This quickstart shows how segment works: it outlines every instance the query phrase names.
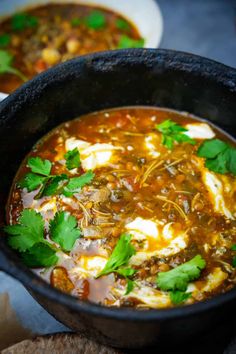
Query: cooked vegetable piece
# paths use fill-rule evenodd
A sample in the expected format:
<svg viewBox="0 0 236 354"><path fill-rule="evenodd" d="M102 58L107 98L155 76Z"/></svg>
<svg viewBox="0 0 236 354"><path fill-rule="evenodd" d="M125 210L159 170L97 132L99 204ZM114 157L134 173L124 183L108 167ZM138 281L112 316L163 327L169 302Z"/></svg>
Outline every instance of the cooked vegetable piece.
<svg viewBox="0 0 236 354"><path fill-rule="evenodd" d="M21 255L22 260L26 266L33 268L45 267L49 267L55 265L58 261L58 257L57 257L55 249L52 248L48 242L48 244L42 243L37 243L28 250Z"/></svg>
<svg viewBox="0 0 236 354"><path fill-rule="evenodd" d="M131 38L126 35L122 35L120 38L118 45L118 49L135 48L140 48L144 47L145 42L143 38L136 40Z"/></svg>
<svg viewBox="0 0 236 354"><path fill-rule="evenodd" d="M219 139L214 139L212 140L203 142L198 150L197 155L206 159L205 162L205 166L210 170L220 174L231 173L236 176L236 149L223 141Z"/></svg>
<svg viewBox="0 0 236 354"><path fill-rule="evenodd" d="M72 169L77 168L81 165L80 156L79 152L77 148L72 149L74 150L70 150L65 154L66 164L67 169L71 170Z"/></svg>
<svg viewBox="0 0 236 354"><path fill-rule="evenodd" d="M0 74L8 73L9 74L14 74L18 76L22 81L26 81L27 79L23 73L22 73L17 69L12 66L13 59L14 59L13 55L8 52L4 50L0 50Z"/></svg>
<svg viewBox="0 0 236 354"><path fill-rule="evenodd" d="M52 240L59 244L64 251L70 251L73 247L76 240L80 237L81 233L80 229L77 226L77 221L75 217L66 212L57 212L53 220L50 221L50 232Z"/></svg>
<svg viewBox="0 0 236 354"><path fill-rule="evenodd" d="M175 122L169 119L170 120L166 120L161 123L156 125L155 127L158 131L162 133L162 144L168 148L169 150L173 149L174 145L175 142L180 143L185 143L185 142L193 145L196 143L195 140L189 137L185 134L183 133L187 131L188 130L183 127Z"/></svg>
<svg viewBox="0 0 236 354"><path fill-rule="evenodd" d="M169 271L165 272L160 272L157 277L157 284L160 289L166 291L170 290L171 291L179 290L184 292L187 288L189 282L196 279L200 276L201 270L205 269L206 263L205 261L199 254L189 261Z"/></svg>

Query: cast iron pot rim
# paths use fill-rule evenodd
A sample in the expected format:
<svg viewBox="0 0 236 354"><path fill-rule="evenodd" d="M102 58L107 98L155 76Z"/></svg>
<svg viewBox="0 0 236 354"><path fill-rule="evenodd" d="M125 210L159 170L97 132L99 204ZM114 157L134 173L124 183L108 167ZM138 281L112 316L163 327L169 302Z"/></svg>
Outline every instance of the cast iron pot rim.
<svg viewBox="0 0 236 354"><path fill-rule="evenodd" d="M103 64L105 60L111 60L110 64L114 65L114 59L118 59L116 63L129 60L135 62L163 59L168 59L167 66L173 69L192 72L194 74L210 77L227 87L231 91L236 92L236 70L225 65L212 60L188 53L171 50L159 49L129 49L113 51L102 52L79 57L58 65L34 78L23 85L1 103L1 111L9 114L10 110L10 106L16 102L24 104L27 100L22 100L26 93L26 98L29 99L34 87L40 91L50 84L50 79L57 80L56 77L60 80L58 73L61 69L64 75L66 75L66 69L72 65L79 65L87 62L102 69L99 65L99 59ZM33 291L33 292L67 307L77 312L86 313L96 316L107 318L114 318L125 321L164 321L168 319L183 318L217 308L236 299L236 288L235 288L224 294L219 295L205 301L175 308L167 309L159 309L141 310L126 308L115 308L107 307L86 301L82 301L70 295L61 292L50 285L23 265L19 261L14 252L6 245L4 240L0 237L0 243L6 263L6 265L3 270L17 279L27 288Z"/></svg>

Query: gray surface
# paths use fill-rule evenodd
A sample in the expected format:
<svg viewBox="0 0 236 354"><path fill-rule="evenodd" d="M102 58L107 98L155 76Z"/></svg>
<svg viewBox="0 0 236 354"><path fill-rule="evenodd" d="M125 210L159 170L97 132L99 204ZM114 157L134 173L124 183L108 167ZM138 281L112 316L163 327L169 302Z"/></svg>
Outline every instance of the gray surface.
<svg viewBox="0 0 236 354"><path fill-rule="evenodd" d="M236 67L236 28L235 24L236 10L236 2L232 0L159 0L164 19L164 34L161 47L181 50L197 54L211 58L232 66ZM67 330L64 326L60 324L56 321L39 306L19 283L2 273L0 273L0 292L8 292L10 295L11 302L22 322L34 332L42 334Z"/></svg>
<svg viewBox="0 0 236 354"><path fill-rule="evenodd" d="M204 56L221 62L236 68L236 0L158 0L164 19L164 33L160 48L176 49Z"/></svg>

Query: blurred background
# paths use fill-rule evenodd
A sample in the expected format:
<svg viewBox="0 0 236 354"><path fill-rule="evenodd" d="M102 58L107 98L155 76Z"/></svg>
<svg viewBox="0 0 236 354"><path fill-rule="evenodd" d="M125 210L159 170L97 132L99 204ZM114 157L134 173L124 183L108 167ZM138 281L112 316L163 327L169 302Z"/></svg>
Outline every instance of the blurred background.
<svg viewBox="0 0 236 354"><path fill-rule="evenodd" d="M221 62L232 67L236 67L236 0L158 0L162 13L164 21L164 30L160 48L174 49L189 52L207 57Z"/></svg>

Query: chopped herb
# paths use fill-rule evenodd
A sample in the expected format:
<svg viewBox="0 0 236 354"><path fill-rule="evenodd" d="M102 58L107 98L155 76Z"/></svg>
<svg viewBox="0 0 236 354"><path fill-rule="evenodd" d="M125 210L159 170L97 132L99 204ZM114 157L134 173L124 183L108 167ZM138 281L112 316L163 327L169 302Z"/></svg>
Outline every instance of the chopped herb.
<svg viewBox="0 0 236 354"><path fill-rule="evenodd" d="M236 244L234 244L231 248L232 251L236 251Z"/></svg>
<svg viewBox="0 0 236 354"><path fill-rule="evenodd" d="M189 282L196 279L200 276L201 270L205 268L206 264L205 260L200 256L202 255L198 255L189 261L169 271L165 272L160 272L157 277L157 284L160 289L166 291L174 291L179 290L185 292L187 288Z"/></svg>
<svg viewBox="0 0 236 354"><path fill-rule="evenodd" d="M20 215L18 224L5 226L3 230L9 234L8 242L11 247L21 253L21 257L25 264L30 267L47 267L56 264L58 259L56 255L57 247L56 247L45 240L44 235L44 229L45 227L43 218L40 213L30 209L24 209ZM52 240L59 245L63 251L70 251L73 247L76 240L80 237L81 233L80 229L77 226L77 219L68 212L58 212L50 222L49 230L49 234Z"/></svg>
<svg viewBox="0 0 236 354"><path fill-rule="evenodd" d="M129 260L136 252L134 248L131 243L131 235L127 234L122 234L115 247L111 255L104 268L96 277L97 278L114 272L126 278L127 282L127 287L125 295L126 294L133 290L134 283L129 277L133 276L136 270L131 268L121 268L127 264Z"/></svg>
<svg viewBox="0 0 236 354"><path fill-rule="evenodd" d="M42 191L39 191L40 198L44 196L50 196L62 193L62 192L64 189L65 184L68 180L68 176L64 174L59 175L53 176L44 184L44 186L42 187Z"/></svg>
<svg viewBox="0 0 236 354"><path fill-rule="evenodd" d="M69 151L65 154L66 164L67 169L70 170L76 168L77 168L81 165L80 156L79 152L77 148L74 149Z"/></svg>
<svg viewBox="0 0 236 354"><path fill-rule="evenodd" d="M106 23L106 19L104 15L101 11L92 11L85 19L85 23L89 28L97 30L97 29L101 29L101 28L105 27Z"/></svg>
<svg viewBox="0 0 236 354"><path fill-rule="evenodd" d="M56 251L48 244L41 243L37 243L27 251L21 255L22 260L26 266L32 268L45 267L49 267L54 265L58 262L58 258L56 255Z"/></svg>
<svg viewBox="0 0 236 354"><path fill-rule="evenodd" d="M77 27L81 25L83 21L81 20L83 19L79 18L76 17L72 19L71 22L72 27Z"/></svg>
<svg viewBox="0 0 236 354"><path fill-rule="evenodd" d="M125 20L120 18L116 20L116 27L121 30L128 31L130 30L130 24Z"/></svg>
<svg viewBox="0 0 236 354"><path fill-rule="evenodd" d="M175 122L171 120L166 120L161 123L155 126L156 129L161 133L162 133L162 144L169 149L173 149L174 143L175 142L181 143L185 143L185 142L193 145L196 143L193 139L189 137L184 133L188 131L188 130Z"/></svg>
<svg viewBox="0 0 236 354"><path fill-rule="evenodd" d="M19 224L11 225L4 227L4 231L11 235L8 240L9 245L14 249L23 252L30 249L34 245L39 242L44 242L44 224L42 216L34 210L24 209L19 218Z"/></svg>
<svg viewBox="0 0 236 354"><path fill-rule="evenodd" d="M95 175L94 174L90 169L89 171L78 177L76 177L70 178L68 183L65 187L63 191L63 194L67 197L71 197L74 193L78 193L81 189L82 187L91 182Z"/></svg>
<svg viewBox="0 0 236 354"><path fill-rule="evenodd" d="M21 31L28 28L34 28L38 26L38 18L34 16L30 15L26 13L19 13L12 16L11 23L12 29L16 31Z"/></svg>
<svg viewBox="0 0 236 354"><path fill-rule="evenodd" d="M18 181L18 186L20 186L22 188L26 188L28 192L30 192L36 189L45 181L45 177L43 176L38 175L33 173L27 173L24 177L19 183Z"/></svg>
<svg viewBox="0 0 236 354"><path fill-rule="evenodd" d="M197 152L197 155L206 159L205 162L205 166L210 170L214 172L222 174L229 173L236 175L236 150L234 147L219 139L211 139L213 140L206 141L202 143Z"/></svg>
<svg viewBox="0 0 236 354"><path fill-rule="evenodd" d="M176 305L184 302L191 297L191 293L184 292L182 291L177 290L175 291L171 291L170 294L170 298L172 302L172 303Z"/></svg>
<svg viewBox="0 0 236 354"><path fill-rule="evenodd" d="M0 50L0 74L6 74L4 73L13 74L17 76L23 81L27 81L27 79L23 73L22 73L17 69L11 66L14 58L12 54L7 51L3 50Z"/></svg>
<svg viewBox="0 0 236 354"><path fill-rule="evenodd" d="M81 233L80 229L77 226L77 221L75 217L71 215L67 212L57 212L53 220L50 221L50 229L51 239L55 242L59 244L64 251L70 251L73 247L76 240L80 237Z"/></svg>
<svg viewBox="0 0 236 354"><path fill-rule="evenodd" d="M4 34L0 35L0 47L2 48L8 46L10 44L11 38L9 34Z"/></svg>
<svg viewBox="0 0 236 354"><path fill-rule="evenodd" d="M129 37L125 35L122 35L118 43L118 49L135 48L140 48L144 47L145 42L143 38L136 40Z"/></svg>
<svg viewBox="0 0 236 354"><path fill-rule="evenodd" d="M31 169L33 173L36 173L45 176L49 176L51 171L52 163L48 160L44 160L39 157L30 157L27 164L30 169Z"/></svg>

